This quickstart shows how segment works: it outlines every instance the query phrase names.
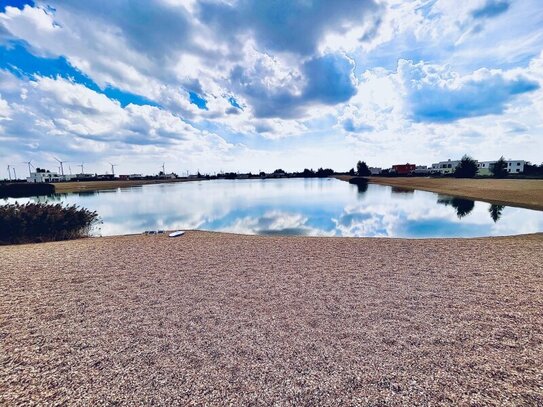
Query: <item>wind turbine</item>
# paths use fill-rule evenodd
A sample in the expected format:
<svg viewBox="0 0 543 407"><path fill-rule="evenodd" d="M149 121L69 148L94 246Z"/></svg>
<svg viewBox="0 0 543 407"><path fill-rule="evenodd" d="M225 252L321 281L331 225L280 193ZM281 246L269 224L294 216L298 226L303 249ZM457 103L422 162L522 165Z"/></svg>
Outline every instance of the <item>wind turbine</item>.
<svg viewBox="0 0 543 407"><path fill-rule="evenodd" d="M164 176L165 174L165 163L163 163L162 166L162 172Z"/></svg>
<svg viewBox="0 0 543 407"><path fill-rule="evenodd" d="M7 165L7 169L9 178L9 180L12 180L11 173L11 166L9 165Z"/></svg>
<svg viewBox="0 0 543 407"><path fill-rule="evenodd" d="M28 165L29 175L31 178L31 167L35 167L32 164L32 160L31 160L27 162L22 162Z"/></svg>
<svg viewBox="0 0 543 407"><path fill-rule="evenodd" d="M81 174L84 174L84 165L85 163L83 162L79 165L77 165L81 167Z"/></svg>
<svg viewBox="0 0 543 407"><path fill-rule="evenodd" d="M63 165L63 163L66 161L61 161L61 160L55 157L52 157L57 161L58 161L60 165L61 175L64 176Z"/></svg>
<svg viewBox="0 0 543 407"><path fill-rule="evenodd" d="M109 163L111 166L111 172L113 176L115 175L114 170L114 168L118 165L116 164L112 164L110 161Z"/></svg>

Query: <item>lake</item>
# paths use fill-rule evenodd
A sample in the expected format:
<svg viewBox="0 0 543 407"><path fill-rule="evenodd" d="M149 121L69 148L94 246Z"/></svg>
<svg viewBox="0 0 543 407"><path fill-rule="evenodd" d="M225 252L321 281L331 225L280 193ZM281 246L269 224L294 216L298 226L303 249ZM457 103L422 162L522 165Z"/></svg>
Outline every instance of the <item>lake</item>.
<svg viewBox="0 0 543 407"><path fill-rule="evenodd" d="M103 222L94 233L98 235L116 235L143 232L147 230L197 229L248 234L330 236L365 236L421 238L426 237L464 237L508 235L543 231L543 212L513 207L492 205L488 203L455 198L424 191L416 191L371 184L359 186L334 179L297 179L215 180L153 185L109 190L18 199L17 202L59 202L78 205L98 212ZM14 198L2 202L15 202Z"/></svg>

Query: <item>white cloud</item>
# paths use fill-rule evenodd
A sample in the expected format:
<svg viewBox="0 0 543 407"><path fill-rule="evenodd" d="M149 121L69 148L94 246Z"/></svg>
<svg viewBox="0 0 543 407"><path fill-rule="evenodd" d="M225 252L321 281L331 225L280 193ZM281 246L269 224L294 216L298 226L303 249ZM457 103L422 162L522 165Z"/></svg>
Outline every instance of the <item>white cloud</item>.
<svg viewBox="0 0 543 407"><path fill-rule="evenodd" d="M539 89L519 95L520 80L543 83L541 48L543 12L536 1L516 2L480 0L460 3L452 0L307 2L301 1L268 2L230 1L135 0L127 4L102 0L92 2L43 0L22 9L8 7L0 16L1 44L24 43L29 51L40 57L63 57L75 68L103 89L109 86L147 98L160 107L121 103L72 80L38 75L25 80L0 70L0 124L4 138L11 140L6 150L11 156L65 153L90 160L107 154L137 165L161 157L183 157L187 167L203 167L202 159L210 169L255 170L261 167L297 169L327 165L345 171L361 156L376 166L408 161L424 163L468 152L480 158L507 155L539 161L537 154L543 122L543 92ZM189 91L206 100L205 110L189 102ZM451 114L448 120L432 120L432 109Z"/></svg>

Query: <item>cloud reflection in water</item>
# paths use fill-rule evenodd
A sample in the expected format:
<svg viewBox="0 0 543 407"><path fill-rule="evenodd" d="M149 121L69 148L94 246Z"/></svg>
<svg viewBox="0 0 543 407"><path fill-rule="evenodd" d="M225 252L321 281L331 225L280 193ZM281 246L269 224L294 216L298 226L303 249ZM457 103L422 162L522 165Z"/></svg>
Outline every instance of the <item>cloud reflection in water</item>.
<svg viewBox="0 0 543 407"><path fill-rule="evenodd" d="M543 231L543 212L518 208L497 206L486 203L444 196L424 191L400 190L374 184L354 185L333 179L272 179L266 180L226 180L154 185L105 192L59 195L40 199L83 206L98 212L104 221L100 231L104 235L138 233L151 229L198 229L250 234L277 235L415 237L460 237L506 235Z"/></svg>

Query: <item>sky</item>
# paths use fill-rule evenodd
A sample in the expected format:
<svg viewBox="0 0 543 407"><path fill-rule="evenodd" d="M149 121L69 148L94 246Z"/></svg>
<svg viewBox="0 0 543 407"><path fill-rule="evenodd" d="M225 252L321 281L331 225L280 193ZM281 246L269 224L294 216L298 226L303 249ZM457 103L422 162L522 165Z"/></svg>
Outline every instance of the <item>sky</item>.
<svg viewBox="0 0 543 407"><path fill-rule="evenodd" d="M384 167L407 162L423 165L468 154L481 161L503 157L543 163L543 8L540 0L333 0L94 0L50 0L42 1L0 0L0 178L7 178L7 165L13 166L21 176L29 173L27 163L57 171L56 158L66 162L64 169L78 172L82 162L86 172L106 173L116 163L116 173L158 173L163 163L167 172L271 171L326 167L345 172L362 159L372 166Z"/></svg>

